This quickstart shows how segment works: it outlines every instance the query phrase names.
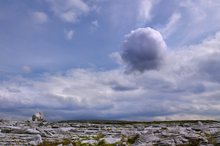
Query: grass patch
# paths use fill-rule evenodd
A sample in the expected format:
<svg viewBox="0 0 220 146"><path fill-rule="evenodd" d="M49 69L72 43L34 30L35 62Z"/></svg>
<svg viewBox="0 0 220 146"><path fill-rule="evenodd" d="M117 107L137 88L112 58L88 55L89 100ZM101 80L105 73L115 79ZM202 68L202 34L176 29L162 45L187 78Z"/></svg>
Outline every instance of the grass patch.
<svg viewBox="0 0 220 146"><path fill-rule="evenodd" d="M115 146L122 145L120 143L108 144L104 141L106 140L103 140L99 141L99 143L95 146Z"/></svg>
<svg viewBox="0 0 220 146"><path fill-rule="evenodd" d="M97 135L93 137L93 139L98 141L106 135L100 133L98 134Z"/></svg>
<svg viewBox="0 0 220 146"><path fill-rule="evenodd" d="M210 144L216 145L216 143L217 143L215 138L210 134L206 134L208 133L204 134L206 135L207 139Z"/></svg>
<svg viewBox="0 0 220 146"><path fill-rule="evenodd" d="M79 138L82 140L89 140L91 138L88 136L80 136Z"/></svg>
<svg viewBox="0 0 220 146"><path fill-rule="evenodd" d="M136 135L128 138L128 143L130 144L134 144L135 142L139 137L139 135L137 133Z"/></svg>
<svg viewBox="0 0 220 146"><path fill-rule="evenodd" d="M71 143L74 145L72 146L95 146L95 145L84 143L83 144L79 141Z"/></svg>
<svg viewBox="0 0 220 146"><path fill-rule="evenodd" d="M70 141L72 140L66 139L61 140L63 141L53 141L53 142L45 140L44 142L43 140L43 143L37 146L55 146L60 144L67 145L71 143L74 144Z"/></svg>

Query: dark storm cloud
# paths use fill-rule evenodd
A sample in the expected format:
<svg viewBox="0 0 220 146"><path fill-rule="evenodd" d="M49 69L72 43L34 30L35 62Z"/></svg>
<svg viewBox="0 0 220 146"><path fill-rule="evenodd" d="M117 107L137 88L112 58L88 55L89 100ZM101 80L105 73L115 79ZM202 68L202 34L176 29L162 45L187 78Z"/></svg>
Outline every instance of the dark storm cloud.
<svg viewBox="0 0 220 146"><path fill-rule="evenodd" d="M160 33L157 31L151 28L147 27L148 28L139 28L135 30L131 31L131 33L127 35L126 34L125 40L123 44L123 49L121 53L121 57L124 62L125 62L127 69L128 72L139 71L139 72L143 72L147 70L158 69L164 57L166 49L166 44L163 39Z"/></svg>

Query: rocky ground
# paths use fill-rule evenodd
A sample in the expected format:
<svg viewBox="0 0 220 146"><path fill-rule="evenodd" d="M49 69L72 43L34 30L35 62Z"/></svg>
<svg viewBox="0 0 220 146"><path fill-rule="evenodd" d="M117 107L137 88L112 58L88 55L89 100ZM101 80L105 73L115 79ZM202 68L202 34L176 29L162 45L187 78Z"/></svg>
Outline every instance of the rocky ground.
<svg viewBox="0 0 220 146"><path fill-rule="evenodd" d="M199 121L165 122L138 123L132 122L93 122L89 121L85 122L68 121L64 122L48 122L18 121L14 121L0 120L0 146L9 146L13 145L17 146L24 145L55 146L97 146L95 145L104 146L112 146L116 145L120 146L123 145L128 146L132 145L137 146L149 146L153 145L166 146L209 146L220 145L220 123L213 121Z"/></svg>

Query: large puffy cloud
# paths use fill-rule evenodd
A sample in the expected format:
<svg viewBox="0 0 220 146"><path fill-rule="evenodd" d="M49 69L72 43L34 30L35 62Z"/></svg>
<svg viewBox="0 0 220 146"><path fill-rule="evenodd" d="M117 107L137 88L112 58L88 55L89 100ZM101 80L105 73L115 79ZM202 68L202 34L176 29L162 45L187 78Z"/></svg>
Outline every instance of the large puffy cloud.
<svg viewBox="0 0 220 146"><path fill-rule="evenodd" d="M46 0L50 5L52 10L56 16L57 16L64 21L67 22L73 23L77 21L79 16L87 13L89 10L90 9L88 5L82 0L61 0L63 1L57 0Z"/></svg>
<svg viewBox="0 0 220 146"><path fill-rule="evenodd" d="M127 35L126 34L125 40L123 44L123 49L121 53L121 57L125 63L127 68L128 73L129 72L136 71L144 72L146 70L157 69L160 65L165 55L166 49L166 44L163 39L163 38L159 32L151 28L147 27L148 28L139 28L135 30L131 31L131 33Z"/></svg>

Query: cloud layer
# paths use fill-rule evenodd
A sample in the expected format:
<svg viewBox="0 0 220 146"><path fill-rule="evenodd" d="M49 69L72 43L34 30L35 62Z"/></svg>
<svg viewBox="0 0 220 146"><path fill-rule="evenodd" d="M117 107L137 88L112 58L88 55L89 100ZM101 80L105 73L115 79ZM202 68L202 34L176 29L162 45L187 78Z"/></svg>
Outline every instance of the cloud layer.
<svg viewBox="0 0 220 146"><path fill-rule="evenodd" d="M123 44L123 49L121 53L121 57L125 63L127 68L128 73L129 72L136 71L144 72L146 70L157 69L160 65L165 55L166 49L166 44L163 39L163 38L159 32L151 28L147 27L148 28L141 28L131 31L131 33L127 35L126 34L125 40Z"/></svg>
<svg viewBox="0 0 220 146"><path fill-rule="evenodd" d="M213 37L205 40L200 44L196 45L192 45L186 48L175 51L170 51L164 59L164 63L159 70L148 70L139 75L133 74L124 74L123 69L119 68L114 70L104 71L97 71L90 69L76 69L54 74L46 74L37 79L31 79L19 77L15 77L1 83L0 90L0 114L3 118L7 112L12 118L22 118L29 117L33 112L41 110L45 112L47 119L105 119L138 120L169 120L192 119L220 119L219 112L220 99L218 100L220 84L218 75L220 63L219 64L220 52L219 46L220 38L219 32Z"/></svg>

